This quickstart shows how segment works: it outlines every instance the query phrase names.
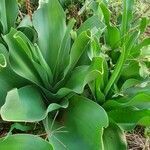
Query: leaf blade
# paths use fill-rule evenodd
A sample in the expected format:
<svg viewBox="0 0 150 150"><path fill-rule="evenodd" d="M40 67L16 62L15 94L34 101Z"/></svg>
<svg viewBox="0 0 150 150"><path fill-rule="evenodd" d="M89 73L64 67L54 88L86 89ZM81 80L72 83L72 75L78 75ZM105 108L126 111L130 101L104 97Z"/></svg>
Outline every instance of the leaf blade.
<svg viewBox="0 0 150 150"><path fill-rule="evenodd" d="M27 150L25 149L36 150L38 147L41 150L53 150L52 146L46 141L43 140L43 139L33 135L25 134L15 134L17 135L12 135L8 137L5 139L6 138L1 138L0 141L0 149L8 150L6 149L16 150L20 149L21 150Z"/></svg>

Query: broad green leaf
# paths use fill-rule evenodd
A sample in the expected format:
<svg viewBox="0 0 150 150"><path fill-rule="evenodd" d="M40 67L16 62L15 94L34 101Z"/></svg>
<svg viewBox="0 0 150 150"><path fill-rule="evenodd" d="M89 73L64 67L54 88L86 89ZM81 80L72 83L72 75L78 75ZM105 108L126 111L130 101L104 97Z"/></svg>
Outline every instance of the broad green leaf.
<svg viewBox="0 0 150 150"><path fill-rule="evenodd" d="M117 109L126 108L131 107L129 106L135 107L141 110L144 109L149 109L150 107L150 95L142 93L140 93L133 97L129 97L125 98L124 97L121 99L113 100L109 100L102 106L106 109L105 110L109 111Z"/></svg>
<svg viewBox="0 0 150 150"><path fill-rule="evenodd" d="M125 135L123 131L118 125L114 123L110 123L108 127L105 129L104 130L103 138L104 142L104 149L107 150L127 150L127 144Z"/></svg>
<svg viewBox="0 0 150 150"><path fill-rule="evenodd" d="M43 56L38 46L35 44L34 47L31 46L32 49L33 47L33 54L35 57L34 66L36 63L36 66L38 66L42 68L41 71L43 71L43 73L42 72L40 73L39 71L39 74L43 80L43 75L45 73L46 78L50 84L53 82L53 75L51 70L49 66ZM34 50L35 47L35 52Z"/></svg>
<svg viewBox="0 0 150 150"><path fill-rule="evenodd" d="M17 78L18 76L16 75L11 71L9 69L5 69L5 70L0 71L0 107L4 104L6 95L7 95L7 92L13 88L21 86L20 79L21 78Z"/></svg>
<svg viewBox="0 0 150 150"><path fill-rule="evenodd" d="M131 78L135 78L139 79L140 75L139 74L139 68L140 70L139 63L137 61L131 60L132 61L128 60L130 61L126 61L125 65L123 67L121 74L121 78L125 80Z"/></svg>
<svg viewBox="0 0 150 150"><path fill-rule="evenodd" d="M117 123L119 124L130 125L135 125L133 126L139 125L150 126L150 110L146 109L140 110L141 109L125 108L120 108L122 109L117 109L107 112L108 116L112 119Z"/></svg>
<svg viewBox="0 0 150 150"><path fill-rule="evenodd" d="M138 94L129 101L128 101L126 105L131 106L133 106L139 109L149 109L150 107L150 94L141 93L139 94Z"/></svg>
<svg viewBox="0 0 150 150"><path fill-rule="evenodd" d="M12 29L10 33L4 36L4 38L9 48L9 54L10 54L9 58L11 67L15 73L16 72L19 75L28 80L40 86L44 86L49 89L50 85L49 85L52 81L52 75L51 71L48 66L41 54L40 51L37 46L34 46L24 34L19 31L18 32L14 29Z"/></svg>
<svg viewBox="0 0 150 150"><path fill-rule="evenodd" d="M8 52L6 48L1 44L0 45L0 58L1 56L0 61L1 59L0 68L0 108L4 103L7 92L13 88L19 87L23 86L27 84L27 81L23 79L14 73L11 69L8 62Z"/></svg>
<svg viewBox="0 0 150 150"><path fill-rule="evenodd" d="M122 36L125 36L126 32L127 33L131 26L131 23L133 14L133 10L134 0L123 0L123 12L122 17L121 30ZM125 40L125 37L124 38Z"/></svg>
<svg viewBox="0 0 150 150"><path fill-rule="evenodd" d="M0 139L0 149L5 150L28 150L26 149L34 150L38 150L36 149L43 150L53 150L52 146L46 141L41 138L34 135L26 134L15 134L10 136L5 139L5 137Z"/></svg>
<svg viewBox="0 0 150 150"><path fill-rule="evenodd" d="M38 89L32 86L26 86L19 89L14 89L8 92L5 104L2 106L1 111L1 115L2 119L6 121L23 122L31 122L40 121L44 119L47 115L50 112L56 110L60 108L66 108L68 105L68 101L64 101L60 104L51 103L47 108L44 102L45 100L44 98Z"/></svg>
<svg viewBox="0 0 150 150"><path fill-rule="evenodd" d="M50 99L51 97L58 100L71 93L75 93L82 94L85 86L89 83L97 78L103 74L103 66L101 66L97 63L101 62L101 58L97 57L92 59L94 60L92 61L90 66L80 66L75 68L70 74L70 76L66 77L65 82L60 86L61 87L55 90L57 90L56 94L51 93L50 95L47 95Z"/></svg>
<svg viewBox="0 0 150 150"><path fill-rule="evenodd" d="M74 68L81 56L86 49L87 46L90 40L90 36L89 32L85 32L87 31L83 32L82 32L75 41L73 45L72 46L70 53L70 59L69 64L65 70L65 75Z"/></svg>
<svg viewBox="0 0 150 150"><path fill-rule="evenodd" d="M35 88L31 86L27 86L19 89L14 89L8 92L5 104L2 106L1 111L1 115L4 121L24 121L33 122L39 120L41 120L46 109L46 107L43 100L45 100L44 99L39 91Z"/></svg>
<svg viewBox="0 0 150 150"><path fill-rule="evenodd" d="M120 32L118 28L113 26L107 26L107 29L105 35L106 44L107 44L113 49L117 48L119 46L120 42Z"/></svg>
<svg viewBox="0 0 150 150"><path fill-rule="evenodd" d="M64 112L63 116L62 125L64 126L64 130L60 124L57 129L55 125L53 127L52 123L52 121L48 130L47 128L47 132L50 133L48 138L54 149L64 150L66 149L77 150L82 150L84 149L89 150L93 149L97 150L99 149L103 149L103 143L102 138L103 132L103 128L108 126L108 120L106 112L99 105L92 101L83 97L78 96L74 96L68 101L70 101L69 108Z"/></svg>
<svg viewBox="0 0 150 150"><path fill-rule="evenodd" d="M91 66L87 67L85 66L77 67L73 72L71 77L68 82L67 82L65 86L70 89L71 89L77 93L79 93L83 92L83 89L86 84L91 82L93 80L97 78L103 74L103 70L102 66L100 66L101 68L99 70L95 67L99 64L96 63L100 62L100 58L94 58L93 62L92 62Z"/></svg>
<svg viewBox="0 0 150 150"><path fill-rule="evenodd" d="M1 0L0 3L0 21L3 27L3 32L1 33L5 34L8 33L11 27L14 27L15 23L18 13L18 7L17 0L12 0L8 2L7 0Z"/></svg>
<svg viewBox="0 0 150 150"><path fill-rule="evenodd" d="M69 55L70 51L71 41L70 33L75 23L75 19L71 19L69 23L68 24L66 31L59 49L57 59L54 70L54 76L56 80L57 78L57 76L65 69L69 62Z"/></svg>
<svg viewBox="0 0 150 150"><path fill-rule="evenodd" d="M81 56L87 49L86 50L88 43L89 45L90 37L89 33L85 31L86 32L82 32L76 39L72 46L70 53L69 59L69 63L67 67L65 69L61 77L61 78L54 87L54 89L57 89L63 85L67 75L73 70L79 60Z"/></svg>
<svg viewBox="0 0 150 150"><path fill-rule="evenodd" d="M98 15L93 15L93 16L89 18L81 25L77 31L77 33L78 35L85 31L94 29L97 30L96 36L97 35L99 35L99 31L101 34L102 30L106 27L105 26L101 20L100 19Z"/></svg>
<svg viewBox="0 0 150 150"><path fill-rule="evenodd" d="M24 33L27 37L32 43L36 43L35 42L37 39L37 33L31 26L27 26L25 27L19 27L18 30Z"/></svg>
<svg viewBox="0 0 150 150"><path fill-rule="evenodd" d="M105 24L108 26L110 26L110 20L111 14L109 10L105 4L103 3L101 3L100 6L102 10L104 16Z"/></svg>
<svg viewBox="0 0 150 150"><path fill-rule="evenodd" d="M66 30L65 18L65 14L63 10L63 9L58 1L59 0L47 0L49 1L44 1L40 6L38 10L33 14L33 25L36 30L38 34L38 44L41 50L43 55L46 60L52 71L53 73L55 62L56 64L58 52L62 41Z"/></svg>
<svg viewBox="0 0 150 150"><path fill-rule="evenodd" d="M10 33L5 36L4 37L5 40L9 48L9 54L10 54L9 58L11 67L16 73L25 78L36 83L40 84L39 78L38 78L39 76L35 68L29 55L31 56L31 52L30 52L28 47L26 47L25 43L23 43L27 41L21 41L23 42L21 43L18 43L16 39L17 37L16 32L17 31L13 29Z"/></svg>
<svg viewBox="0 0 150 150"><path fill-rule="evenodd" d="M78 36L79 35L83 32L87 30L89 30L91 33L90 37L90 41L86 48L86 52L85 50L78 62L78 65L84 65L82 64L86 65L91 63L90 62L91 57L89 60L89 56L87 56L92 52L90 51L94 51L92 49L93 45L92 47L93 43L95 46L96 44L99 48L98 44L100 44L99 41L100 37L104 31L106 26L105 25L101 20L100 16L95 14L93 16L89 18L84 22L83 23L79 28L77 31ZM94 42L98 42L96 43L94 44ZM88 51L88 55L87 54Z"/></svg>
<svg viewBox="0 0 150 150"><path fill-rule="evenodd" d="M141 82L135 86L132 86L128 88L123 91L122 91L124 95L132 96L142 93L148 94L149 96L150 86L150 82L148 81L144 81L146 82Z"/></svg>
<svg viewBox="0 0 150 150"><path fill-rule="evenodd" d="M123 92L127 89L131 87L137 86L140 82L139 80L132 78L127 80L123 83L123 84L121 88L121 92Z"/></svg>

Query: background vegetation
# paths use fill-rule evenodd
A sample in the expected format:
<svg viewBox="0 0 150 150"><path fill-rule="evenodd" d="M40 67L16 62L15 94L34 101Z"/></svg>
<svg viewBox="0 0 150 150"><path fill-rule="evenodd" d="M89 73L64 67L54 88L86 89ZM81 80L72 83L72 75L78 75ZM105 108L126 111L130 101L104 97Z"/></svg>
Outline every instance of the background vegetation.
<svg viewBox="0 0 150 150"><path fill-rule="evenodd" d="M92 12L91 13L90 3L94 0L60 0L67 14L67 18L69 19L73 17L76 19L76 25L77 27L81 25L87 18L91 16ZM133 150L137 150L141 149L145 150L149 150L150 144L149 145L150 133L150 128L146 128L140 127L139 126L131 132L126 133L127 141L128 139L129 149ZM133 22L137 22L140 19L144 17L146 17L150 19L150 0L136 0L136 2L134 8L134 14L135 16ZM123 9L122 6L122 0L108 0L109 2L109 8L112 12L113 13L112 15L111 22L115 24L116 24L117 20L119 17ZM18 0L20 11L24 17L24 15L28 13L27 12L25 1L26 0ZM36 10L38 6L38 0L31 0L31 5L32 11ZM146 31L143 37L143 39L147 37L150 37L150 26L148 26ZM80 15L79 12L82 12ZM36 130L38 129L37 127Z"/></svg>

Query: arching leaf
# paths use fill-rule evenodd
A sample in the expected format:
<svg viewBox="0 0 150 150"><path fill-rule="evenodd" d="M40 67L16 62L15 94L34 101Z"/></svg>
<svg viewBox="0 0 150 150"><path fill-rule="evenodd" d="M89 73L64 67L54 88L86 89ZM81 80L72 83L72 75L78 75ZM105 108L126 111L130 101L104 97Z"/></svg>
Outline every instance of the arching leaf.
<svg viewBox="0 0 150 150"><path fill-rule="evenodd" d="M2 33L4 34L8 33L11 27L14 27L15 23L18 13L18 7L17 0L12 0L8 2L7 0L1 0L0 3L0 22L2 23L3 29Z"/></svg>
<svg viewBox="0 0 150 150"><path fill-rule="evenodd" d="M5 137L0 139L0 149L7 150L11 149L12 150L28 150L26 149L35 150L39 149L42 150L53 150L52 146L46 141L39 137L33 135L27 134L15 134L10 136L5 139Z"/></svg>
<svg viewBox="0 0 150 150"><path fill-rule="evenodd" d="M104 130L103 138L104 142L104 149L107 150L127 150L127 144L125 134L123 130L118 126L114 123L110 123L108 127L105 129Z"/></svg>
<svg viewBox="0 0 150 150"><path fill-rule="evenodd" d="M18 88L27 84L27 81L23 79L16 74L12 71L9 65L8 58L8 52L6 48L1 44L0 45L0 55L1 59L0 66L0 107L4 104L6 95L7 95L7 92L13 88L19 87Z"/></svg>
<svg viewBox="0 0 150 150"><path fill-rule="evenodd" d="M63 9L58 1L59 0L49 0L44 2L39 6L39 9L34 13L33 18L33 25L36 30L38 34L38 44L41 50L43 55L50 67L53 73L55 62L56 64L58 52L63 38L65 33L66 27L65 19L66 19Z"/></svg>
<svg viewBox="0 0 150 150"><path fill-rule="evenodd" d="M47 131L49 130L49 140L52 145L55 149L63 150L67 149L76 150L80 150L87 149L85 150L98 149L103 149L103 142L102 140L103 128L108 126L108 120L106 112L99 105L92 101L83 97L78 96L74 96L69 100L70 102L69 106L66 112L65 111L63 117L62 122L62 126L64 126L64 133L62 128L59 133L58 127L59 128L61 129L61 124L57 123L59 124L57 129L54 124L53 128L50 123L50 127L51 126ZM46 126L46 121L45 124Z"/></svg>
<svg viewBox="0 0 150 150"><path fill-rule="evenodd" d="M47 115L50 112L56 110L60 108L66 108L68 105L68 101L63 101L61 104L51 103L47 108L44 102L45 100L41 93L40 92L36 87L30 86L26 86L19 89L14 89L8 92L5 104L2 106L1 111L1 115L2 119L6 121L23 122L31 122L40 121L44 119Z"/></svg>

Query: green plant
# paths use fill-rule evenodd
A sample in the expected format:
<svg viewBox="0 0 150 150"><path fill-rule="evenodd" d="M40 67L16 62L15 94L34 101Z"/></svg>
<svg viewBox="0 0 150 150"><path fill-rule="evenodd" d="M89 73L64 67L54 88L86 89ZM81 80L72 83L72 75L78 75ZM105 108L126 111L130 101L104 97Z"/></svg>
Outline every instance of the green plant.
<svg viewBox="0 0 150 150"><path fill-rule="evenodd" d="M3 42L0 46L0 81L1 113L2 119L6 121L21 122L35 122L42 121L46 132L45 136L48 142L36 136L28 134L14 134L0 139L0 149L10 149L9 144L12 150L25 149L37 149L41 150L52 149L61 150L65 149L74 150L78 149L93 150L123 150L127 148L124 131L133 129L137 124L146 126L150 126L150 97L149 92L150 88L148 68L150 64L147 50L150 43L150 38L140 41L140 37L144 32L148 22L142 19L140 25L135 27L132 23L133 15L131 11L134 3L132 0L124 0L124 10L122 16L122 20L117 27L110 22L111 14L105 3L98 3L98 10L104 14L96 13L85 21L76 31L72 29L76 20L71 19L66 26L66 16L58 0L51 0L47 1L41 1L39 8L33 15L32 22L26 16L19 26L18 30L14 28L8 29L2 36ZM2 1L6 6L10 7L5 0ZM4 22L1 18L0 22ZM29 145L32 144L33 148Z"/></svg>
<svg viewBox="0 0 150 150"><path fill-rule="evenodd" d="M101 72L97 71L95 64L101 58L94 59L90 65L83 65L80 63L77 68L77 63L80 57L85 50L92 37L92 33L87 28L83 27L78 31L78 35L74 41L71 41L70 32L75 22L73 18L66 27L66 18L63 9L57 0L51 0L47 3L41 3L40 7L33 15L33 25L38 34L38 38L36 39L36 43L32 43L23 32L15 30L13 27L8 34L2 36L6 46L1 44L1 66L0 79L2 83L1 86L1 106L1 115L4 121L23 122L35 122L43 120L47 117L48 113L53 112L49 117L54 117L54 111L59 109L68 107L69 100L70 102L68 112L65 111L62 116L69 114L69 115L63 123L68 124L67 130L70 130L69 135L66 140L68 140L68 144L72 147L72 140L70 136L80 136L80 134L91 135L88 129L93 130L93 137L98 136L96 143L98 143L98 147L102 145L99 142L98 138L102 136L102 129L107 123L107 116L103 109L93 102L81 97L74 95L74 93L81 94L86 84L98 77ZM92 124L93 124L92 128L88 127L84 132L81 130L75 132L72 128L72 121L71 113L76 113L77 117L81 117L83 123L89 120L87 114L89 109L97 114L95 119L93 118ZM29 135L14 135L12 136L8 136L0 146L1 149L6 149L6 147L9 142L13 145L14 149L17 147L16 142L20 140L27 140L26 145L21 145L23 150L28 142L27 138L33 138L33 144L41 140ZM52 131L53 134L63 133L60 126L55 130L51 124L51 129L49 129L47 135L51 140L50 136L55 139L55 135L50 135ZM88 135L78 142L88 142ZM104 119L103 118L102 124L99 125L98 121L102 118L98 114L100 113ZM58 138L56 138L57 142L56 146L62 145ZM100 133L96 132L97 124L100 128ZM79 127L80 125L76 119L75 124ZM73 106L75 101L77 103L75 109ZM20 28L24 26L24 23L21 23ZM26 17L25 20L27 19L27 23L31 23ZM55 148L55 143L50 142L54 146ZM79 112L77 106L81 108ZM73 146L78 146L75 142ZM35 145L36 150L39 145ZM4 0L5 5L7 6L7 4ZM87 120L84 120L86 116ZM84 123L82 128L84 129ZM44 149L44 146L40 149ZM29 29L30 27L25 27Z"/></svg>
<svg viewBox="0 0 150 150"><path fill-rule="evenodd" d="M149 22L146 17L141 19L139 25L135 26L134 22L132 22L133 17L133 13L132 13L134 1L127 0L129 1L124 1L124 10L122 16L122 20L119 25L115 26L110 22L111 18L111 14L108 8L101 2L100 6L103 13L104 19L106 25L106 29L103 35L105 47L101 47L104 54L110 62L107 67L104 63L104 74L100 77L95 82L90 85L93 95L93 96L98 103L101 104L107 113L109 120L110 125L104 131L104 145L105 149L127 149L126 144L121 141L116 144L114 139L118 139L117 141L121 140L123 136L123 130L130 130L134 128L137 124L145 126L150 126L150 114L149 107L150 103L149 86L149 54L148 54L150 42L149 38L145 39L141 42L140 38L145 30ZM115 126L116 131L114 132L113 126ZM110 138L107 137L110 135ZM143 56L143 52L145 53Z"/></svg>

